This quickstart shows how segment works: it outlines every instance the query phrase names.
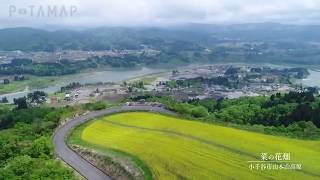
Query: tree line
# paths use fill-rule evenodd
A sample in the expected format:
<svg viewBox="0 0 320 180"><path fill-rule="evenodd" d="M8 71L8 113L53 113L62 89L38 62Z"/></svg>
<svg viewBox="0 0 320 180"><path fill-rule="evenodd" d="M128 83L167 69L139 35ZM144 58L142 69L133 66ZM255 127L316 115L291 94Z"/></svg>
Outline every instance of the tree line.
<svg viewBox="0 0 320 180"><path fill-rule="evenodd" d="M279 93L269 96L247 97L242 97L238 99L203 99L205 100L194 99L184 102L175 102L170 96L145 95L141 96L131 97L131 100L136 101L143 99L147 101L157 101L163 103L169 109L177 112L183 116L204 121L243 126L247 128L271 134L279 134L302 138L320 138L320 97L314 94L315 92L311 90L306 90L301 92L291 92L283 94Z"/></svg>

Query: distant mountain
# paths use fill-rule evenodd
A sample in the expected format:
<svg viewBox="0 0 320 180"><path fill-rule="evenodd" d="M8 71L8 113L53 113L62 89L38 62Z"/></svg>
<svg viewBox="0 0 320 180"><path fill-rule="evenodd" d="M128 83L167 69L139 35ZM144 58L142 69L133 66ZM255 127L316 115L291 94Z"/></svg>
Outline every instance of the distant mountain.
<svg viewBox="0 0 320 180"><path fill-rule="evenodd" d="M197 24L190 24L184 25L176 29L183 29L190 32L199 33L204 33L208 35L220 37L222 36L234 39L251 40L256 41L260 40L261 41L273 41L286 40L307 41L311 41L320 42L320 25L286 25L274 23L261 23L259 24L246 24L224 25Z"/></svg>
<svg viewBox="0 0 320 180"><path fill-rule="evenodd" d="M12 28L0 30L0 50L13 50L36 51L51 51L59 49L75 49L92 50L115 49L141 49L143 44L153 48L163 48L166 44L178 41L181 42L195 43L201 45L210 45L222 40L255 41L259 41L270 42L274 41L299 42L320 42L320 26L307 26L285 25L270 23L264 23L262 24L219 25L201 24L189 24L164 28L124 28L120 27L104 28L99 28L83 30L60 30L50 31L28 28Z"/></svg>

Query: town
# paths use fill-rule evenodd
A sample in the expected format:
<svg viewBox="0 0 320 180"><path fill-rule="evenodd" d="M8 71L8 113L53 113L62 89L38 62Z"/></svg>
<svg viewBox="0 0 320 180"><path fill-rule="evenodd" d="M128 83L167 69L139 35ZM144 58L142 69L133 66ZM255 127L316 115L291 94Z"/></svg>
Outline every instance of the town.
<svg viewBox="0 0 320 180"><path fill-rule="evenodd" d="M51 62L51 63L56 62L61 60L78 61L82 61L86 60L90 58L99 57L120 57L126 55L139 55L141 54L153 56L159 53L159 51L147 48L148 47L144 47L140 50L106 50L96 51L74 50L59 50L51 52L47 51L29 51L31 52L17 50L15 51L0 51L0 64L8 64L12 62L12 60L17 59L29 59L33 61L34 62L40 63Z"/></svg>
<svg viewBox="0 0 320 180"><path fill-rule="evenodd" d="M223 98L232 99L247 96L269 95L280 92L297 91L303 87L294 81L308 76L308 71L303 68L282 68L260 67L244 65L200 65L198 66L184 67L173 71L147 75L121 82L96 83L90 84L82 84L75 82L61 88L61 91L56 93L58 95L52 95L50 99L51 104L55 105L60 103L65 104L87 103L93 100L101 100L116 101L123 98L147 94L171 96L175 100L181 102L196 99L218 99Z"/></svg>

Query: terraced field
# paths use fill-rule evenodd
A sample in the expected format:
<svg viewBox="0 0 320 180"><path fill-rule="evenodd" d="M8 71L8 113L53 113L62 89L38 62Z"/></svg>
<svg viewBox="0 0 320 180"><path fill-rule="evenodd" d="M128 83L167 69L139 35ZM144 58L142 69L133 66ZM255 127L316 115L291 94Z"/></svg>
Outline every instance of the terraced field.
<svg viewBox="0 0 320 180"><path fill-rule="evenodd" d="M262 179L320 179L320 141L306 141L266 135L213 125L156 114L143 112L130 112L111 115L90 122L77 128L72 134L69 140L71 144L79 144L84 146L93 147L107 151L120 151L138 158L144 162L149 168L154 179ZM261 153L275 154L276 153L290 153L290 163L302 163L302 170L287 170L283 169L275 170L262 170L250 169L250 161L261 161ZM273 163L280 165L280 162Z"/></svg>

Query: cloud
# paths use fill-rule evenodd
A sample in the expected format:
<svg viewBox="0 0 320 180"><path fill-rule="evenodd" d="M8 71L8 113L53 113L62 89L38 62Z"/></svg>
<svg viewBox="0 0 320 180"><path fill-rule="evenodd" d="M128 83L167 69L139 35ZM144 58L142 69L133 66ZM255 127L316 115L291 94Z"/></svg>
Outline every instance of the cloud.
<svg viewBox="0 0 320 180"><path fill-rule="evenodd" d="M89 27L96 26L148 26L184 23L245 23L268 22L274 22L296 24L320 24L320 0L256 0L89 0L24 0L2 0L0 3L0 26L4 27L21 26L43 27L48 25ZM43 16L48 14L48 7L55 7L60 11L64 6L70 15L70 8L76 7L76 12L71 16ZM32 10L32 16L30 6L34 6ZM38 17L40 9L42 11Z"/></svg>

